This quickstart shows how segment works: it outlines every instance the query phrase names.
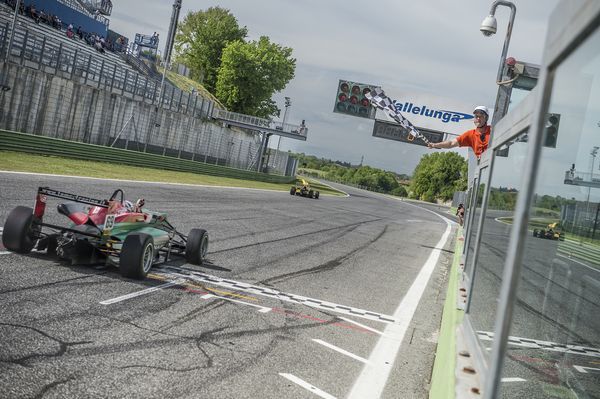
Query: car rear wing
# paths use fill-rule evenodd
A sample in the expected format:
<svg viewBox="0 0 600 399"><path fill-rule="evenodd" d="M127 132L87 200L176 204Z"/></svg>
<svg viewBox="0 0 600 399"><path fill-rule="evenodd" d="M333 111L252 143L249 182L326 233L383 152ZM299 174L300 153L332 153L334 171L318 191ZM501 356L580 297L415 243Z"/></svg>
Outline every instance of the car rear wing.
<svg viewBox="0 0 600 399"><path fill-rule="evenodd" d="M97 199L89 197L73 194L51 189L48 187L39 187L38 190L35 203L34 214L37 218L41 219L44 214L47 197L53 197L90 205L107 208L109 205L107 200L102 199Z"/></svg>

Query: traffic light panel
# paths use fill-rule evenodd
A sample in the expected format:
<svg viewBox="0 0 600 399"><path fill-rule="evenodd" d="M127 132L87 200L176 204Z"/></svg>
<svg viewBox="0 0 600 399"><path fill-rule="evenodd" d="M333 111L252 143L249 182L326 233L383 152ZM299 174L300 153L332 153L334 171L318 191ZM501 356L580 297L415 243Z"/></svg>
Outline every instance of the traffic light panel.
<svg viewBox="0 0 600 399"><path fill-rule="evenodd" d="M549 113L547 116L545 125L544 134L544 146L551 148L556 148L557 142L558 132L560 120L560 114Z"/></svg>

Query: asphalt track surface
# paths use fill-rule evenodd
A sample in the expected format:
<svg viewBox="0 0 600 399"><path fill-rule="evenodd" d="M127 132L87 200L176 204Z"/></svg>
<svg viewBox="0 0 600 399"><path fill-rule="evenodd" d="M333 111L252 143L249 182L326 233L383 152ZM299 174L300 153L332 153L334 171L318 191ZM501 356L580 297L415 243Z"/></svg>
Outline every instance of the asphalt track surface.
<svg viewBox="0 0 600 399"><path fill-rule="evenodd" d="M0 250L0 398L126 397L131 398L352 398L369 389L368 369L386 377L380 391L362 397L427 398L452 252L455 223L443 220L447 208L409 203L344 186L350 197L321 196L319 200L290 196L287 192L126 182L6 173L0 172L0 221L4 221L9 211L17 205L32 206L38 185L98 198L107 198L115 188L123 188L127 199L145 198L147 209L168 212L170 222L185 234L193 227L205 228L211 236L207 263L199 267L177 260L153 269L151 277L143 281L123 279L115 267L71 265L40 252L20 256ZM46 222L67 223L49 201ZM424 282L422 295L414 295L416 282ZM431 276L421 276L433 258ZM396 333L401 324L405 325L403 336ZM405 310L413 304L414 314Z"/></svg>

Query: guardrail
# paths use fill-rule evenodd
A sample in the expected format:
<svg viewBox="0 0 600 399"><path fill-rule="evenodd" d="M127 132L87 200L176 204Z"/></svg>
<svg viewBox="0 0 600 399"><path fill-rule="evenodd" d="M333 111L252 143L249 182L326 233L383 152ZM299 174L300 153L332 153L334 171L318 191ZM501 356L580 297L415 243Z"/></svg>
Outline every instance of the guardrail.
<svg viewBox="0 0 600 399"><path fill-rule="evenodd" d="M22 152L36 154L58 156L77 159L106 162L142 167L209 175L248 180L252 180L275 183L290 183L296 180L293 176L271 175L240 169L213 165L200 162L128 150L53 138L4 130L0 130L0 150Z"/></svg>

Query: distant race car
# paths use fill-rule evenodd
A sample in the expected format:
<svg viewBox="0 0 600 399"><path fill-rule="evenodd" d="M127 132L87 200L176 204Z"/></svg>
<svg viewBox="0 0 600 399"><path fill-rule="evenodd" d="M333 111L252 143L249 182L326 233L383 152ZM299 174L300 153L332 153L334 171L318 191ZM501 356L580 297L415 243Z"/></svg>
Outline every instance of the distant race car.
<svg viewBox="0 0 600 399"><path fill-rule="evenodd" d="M306 180L302 179L302 184L300 185L292 186L290 190L290 195L297 195L305 197L318 199L320 195L319 191L311 189L309 184Z"/></svg>
<svg viewBox="0 0 600 399"><path fill-rule="evenodd" d="M153 265L160 261L168 261L172 255L183 256L189 263L201 265L207 253L209 237L206 230L193 228L187 236L177 231L167 220L166 214L141 209L145 202L142 198L134 204L125 200L122 189L115 190L108 201L62 192L45 187L39 187L37 194L34 209L23 206L16 207L9 214L4 225L2 237L3 245L10 251L25 254L35 249L58 255L62 259L69 260L74 264L95 264L101 262L119 267L120 273L124 277L144 279ZM70 201L58 205L57 209L59 213L69 218L72 223L66 227L45 223L43 220L48 196Z"/></svg>
<svg viewBox="0 0 600 399"><path fill-rule="evenodd" d="M559 223L553 223L548 225L546 229L539 229L541 230L535 229L533 231L533 236L539 238L564 241L565 240L564 233L556 228Z"/></svg>

